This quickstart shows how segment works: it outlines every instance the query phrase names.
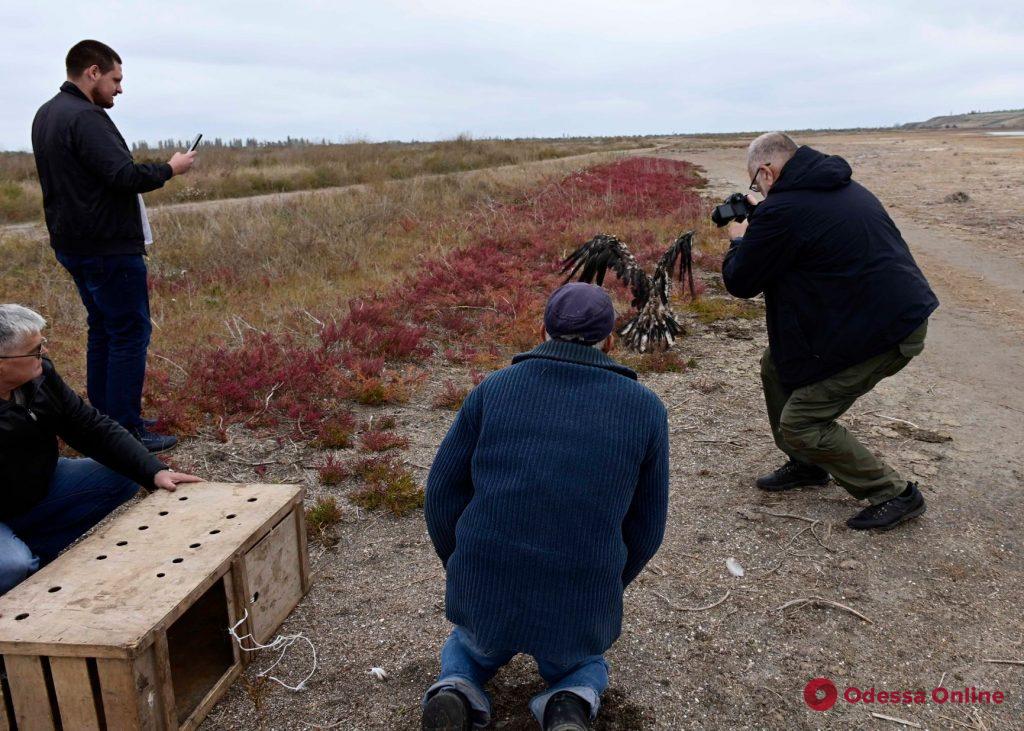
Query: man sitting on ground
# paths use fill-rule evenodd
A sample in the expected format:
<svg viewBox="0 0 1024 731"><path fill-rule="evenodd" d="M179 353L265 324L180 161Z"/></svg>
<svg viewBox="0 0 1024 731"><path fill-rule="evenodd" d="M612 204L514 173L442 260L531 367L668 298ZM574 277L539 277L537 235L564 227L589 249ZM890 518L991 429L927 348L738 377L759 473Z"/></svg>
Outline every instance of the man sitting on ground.
<svg viewBox="0 0 1024 731"><path fill-rule="evenodd" d="M46 323L38 313L16 304L1 304L0 309L0 525L0 594L4 593L46 563L137 492L140 484L149 489L161 488L172 491L178 483L199 482L200 478L170 470L122 427L87 404L63 382L46 355L46 339L40 334ZM58 458L58 437L87 457L78 459Z"/></svg>
<svg viewBox="0 0 1024 731"><path fill-rule="evenodd" d="M518 653L532 654L549 689L530 700L531 711L545 729L584 730L595 716L608 681L608 666L602 655L620 635L623 591L655 553L663 539L668 499L668 434L666 410L657 396L636 381L636 374L601 352L613 329L615 314L608 293L593 284L571 283L554 292L547 305L544 322L548 340L530 352L515 356L512 365L491 375L469 394L439 450L428 477L425 514L432 542L447 571L446 616L455 625L442 650L440 678L425 692L422 727L431 731L480 728L490 721L490 700L483 686Z"/></svg>

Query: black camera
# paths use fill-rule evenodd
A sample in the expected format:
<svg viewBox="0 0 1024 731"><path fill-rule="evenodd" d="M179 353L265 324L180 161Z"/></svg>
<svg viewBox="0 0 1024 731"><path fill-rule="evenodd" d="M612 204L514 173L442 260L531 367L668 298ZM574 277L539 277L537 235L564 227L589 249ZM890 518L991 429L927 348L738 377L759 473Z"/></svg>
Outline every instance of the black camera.
<svg viewBox="0 0 1024 731"><path fill-rule="evenodd" d="M715 208L711 216L713 222L719 227L725 226L728 222L733 220L740 222L744 221L754 210L755 206L748 201L745 194L737 192L731 195L720 205Z"/></svg>

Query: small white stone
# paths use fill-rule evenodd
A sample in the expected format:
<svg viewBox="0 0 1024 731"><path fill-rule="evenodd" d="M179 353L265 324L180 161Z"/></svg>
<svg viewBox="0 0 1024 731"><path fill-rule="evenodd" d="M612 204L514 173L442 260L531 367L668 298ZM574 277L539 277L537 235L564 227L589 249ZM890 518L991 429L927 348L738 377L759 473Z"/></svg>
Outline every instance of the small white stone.
<svg viewBox="0 0 1024 731"><path fill-rule="evenodd" d="M388 674L383 668L379 667L373 667L369 672L376 680L383 681L388 679Z"/></svg>

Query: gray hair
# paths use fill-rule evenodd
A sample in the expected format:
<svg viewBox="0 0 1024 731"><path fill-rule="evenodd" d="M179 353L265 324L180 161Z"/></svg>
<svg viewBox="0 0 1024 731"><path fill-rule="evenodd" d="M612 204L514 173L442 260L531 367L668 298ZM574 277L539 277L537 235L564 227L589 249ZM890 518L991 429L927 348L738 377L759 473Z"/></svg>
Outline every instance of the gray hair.
<svg viewBox="0 0 1024 731"><path fill-rule="evenodd" d="M780 167L788 161L798 149L797 143L790 137L782 132L768 132L757 137L748 147L747 161L748 171L765 163L773 163Z"/></svg>
<svg viewBox="0 0 1024 731"><path fill-rule="evenodd" d="M21 305L11 303L7 304L0 304L0 352L7 354L9 349L21 343L25 337L37 334L46 326L46 320L36 312Z"/></svg>

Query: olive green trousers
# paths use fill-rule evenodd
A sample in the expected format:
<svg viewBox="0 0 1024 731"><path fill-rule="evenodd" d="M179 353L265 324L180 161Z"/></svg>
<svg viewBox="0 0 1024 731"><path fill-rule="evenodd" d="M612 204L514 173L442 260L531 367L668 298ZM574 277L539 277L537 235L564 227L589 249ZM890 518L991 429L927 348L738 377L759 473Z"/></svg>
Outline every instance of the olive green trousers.
<svg viewBox="0 0 1024 731"><path fill-rule="evenodd" d="M844 370L826 379L789 391L781 385L768 348L764 352L761 361L761 374L769 421L776 445L791 458L801 462L814 464L828 471L839 485L846 489L853 497L877 504L900 494L908 484L891 467L870 452L844 427L835 421L861 396L867 393L880 381L899 372L917 355L923 351L927 328L927 321L900 344L888 351Z"/></svg>

